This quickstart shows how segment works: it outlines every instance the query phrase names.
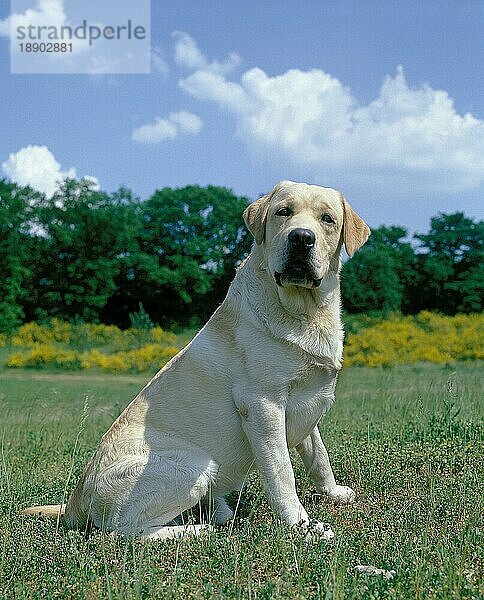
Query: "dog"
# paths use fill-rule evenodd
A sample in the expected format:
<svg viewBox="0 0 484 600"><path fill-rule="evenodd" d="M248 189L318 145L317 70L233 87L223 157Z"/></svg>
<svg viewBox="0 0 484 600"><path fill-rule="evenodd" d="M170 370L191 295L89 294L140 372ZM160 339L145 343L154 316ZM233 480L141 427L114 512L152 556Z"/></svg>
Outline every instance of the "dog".
<svg viewBox="0 0 484 600"><path fill-rule="evenodd" d="M352 488L337 484L317 424L333 402L337 375L342 365L343 331L341 320L339 276L342 244L350 256L366 242L371 231L338 190L283 180L268 194L246 207L243 218L254 239L252 251L237 270L226 297L197 336L151 379L105 434L66 505L26 508L25 514L57 515L71 528L95 527L129 537L160 539L179 537L191 529L172 522L185 511L212 498L215 523L224 524L234 516L224 496L241 488L248 473L257 467L270 507L287 526L301 525L309 536L315 532L328 540L335 534L323 523L312 524L298 497L289 449L297 449L317 491L342 504L355 500ZM191 526L192 533L200 533L204 525Z"/></svg>

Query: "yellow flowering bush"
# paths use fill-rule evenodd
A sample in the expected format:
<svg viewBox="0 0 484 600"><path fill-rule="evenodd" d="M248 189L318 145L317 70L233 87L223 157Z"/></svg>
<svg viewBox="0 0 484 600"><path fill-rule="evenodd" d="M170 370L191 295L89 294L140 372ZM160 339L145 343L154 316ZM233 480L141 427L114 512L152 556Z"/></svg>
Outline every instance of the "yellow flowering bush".
<svg viewBox="0 0 484 600"><path fill-rule="evenodd" d="M176 336L174 333L168 332L164 330L160 327L155 327L151 330L151 334L154 342L161 344L173 345L176 341Z"/></svg>
<svg viewBox="0 0 484 600"><path fill-rule="evenodd" d="M114 325L103 325L92 323L68 323L55 318L45 323L25 323L10 337L0 333L0 346L13 346L18 349L8 356L4 366L14 368L28 367L40 369L46 367L64 369L100 369L116 372L157 370L169 361L179 350L176 346L177 339L175 334L165 331L160 326L149 329L120 329Z"/></svg>
<svg viewBox="0 0 484 600"><path fill-rule="evenodd" d="M21 326L11 338L11 344L15 346L24 347L32 347L38 344L48 344L53 342L66 343L70 340L72 327L70 323L62 321L58 319L51 319L49 323L45 325L34 322L27 323Z"/></svg>
<svg viewBox="0 0 484 600"><path fill-rule="evenodd" d="M147 330L134 328L123 330L114 325L92 324L87 323L73 324L54 318L44 324L33 322L23 324L10 339L11 345L19 347L32 347L37 344L50 344L55 343L68 344L74 348L108 346L118 350L126 350L152 343L167 345L172 345L176 343L176 337L173 333L164 331L161 327L155 327ZM0 334L0 348L3 337L6 344L7 340L5 334Z"/></svg>
<svg viewBox="0 0 484 600"><path fill-rule="evenodd" d="M7 358L6 367L34 367L38 368L48 366L66 369L76 369L80 367L79 355L75 351L61 348L48 344L35 344L32 348L23 352L19 351L12 354Z"/></svg>
<svg viewBox="0 0 484 600"><path fill-rule="evenodd" d="M44 324L32 322L20 327L10 339L5 335L5 345L9 344L19 349L8 356L5 365L12 368L30 367L35 368L49 367L71 369L89 369L94 368L117 372L156 370L161 367L178 352L176 334L164 331L160 326L149 329L134 329L122 330L113 325L91 324L73 324L56 319L52 319Z"/></svg>
<svg viewBox="0 0 484 600"><path fill-rule="evenodd" d="M131 371L139 372L158 369L171 359L179 351L175 346L164 347L154 344L148 344L138 349L122 352L117 352L113 354L104 354L96 350L82 354L81 359L81 364L82 368L99 368L114 372Z"/></svg>
<svg viewBox="0 0 484 600"><path fill-rule="evenodd" d="M82 353L81 366L83 369L98 368L114 372L130 371L130 366L126 361L124 356L121 355L124 353L105 354L97 350L92 350L94 351Z"/></svg>
<svg viewBox="0 0 484 600"><path fill-rule="evenodd" d="M40 368L49 367L69 369L99 369L114 372L139 372L159 369L178 352L177 336L160 328L122 330L112 325L88 324L72 324L53 319L46 324L28 323L22 326L10 337L0 334L0 346L14 346L18 349L7 357L6 366L13 368L25 367ZM451 317L425 311L413 316L391 315L385 320L359 315L351 315L344 353L344 364L375 367L422 362L447 363L459 360L483 359L484 314L458 315Z"/></svg>
<svg viewBox="0 0 484 600"><path fill-rule="evenodd" d="M138 349L122 352L107 354L95 349L88 352L79 352L58 347L47 344L38 344L32 348L25 351L14 352L7 359L6 366L14 368L27 367L41 368L46 366L69 369L86 369L97 368L114 372L139 372L161 368L165 364L179 351L176 347L164 347L154 344L146 345Z"/></svg>
<svg viewBox="0 0 484 600"><path fill-rule="evenodd" d="M425 311L415 316L396 316L349 335L345 345L344 362L346 366L358 365L371 367L424 362L446 363L458 360L484 359L482 342L484 331L484 315L480 314L445 316Z"/></svg>

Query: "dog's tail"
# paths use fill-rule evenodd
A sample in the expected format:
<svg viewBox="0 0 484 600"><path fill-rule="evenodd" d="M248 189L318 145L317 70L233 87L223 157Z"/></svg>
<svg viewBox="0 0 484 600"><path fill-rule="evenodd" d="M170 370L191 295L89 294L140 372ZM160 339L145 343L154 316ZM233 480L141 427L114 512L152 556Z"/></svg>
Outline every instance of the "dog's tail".
<svg viewBox="0 0 484 600"><path fill-rule="evenodd" d="M34 515L41 516L49 518L58 518L64 515L66 508L66 504L59 504L55 505L32 506L21 511L21 514L26 515Z"/></svg>

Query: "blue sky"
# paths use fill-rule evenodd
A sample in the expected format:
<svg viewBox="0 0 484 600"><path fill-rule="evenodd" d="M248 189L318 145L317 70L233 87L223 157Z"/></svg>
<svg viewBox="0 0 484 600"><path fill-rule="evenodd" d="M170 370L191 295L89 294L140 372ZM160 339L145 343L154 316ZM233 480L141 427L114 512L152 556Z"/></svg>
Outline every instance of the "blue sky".
<svg viewBox="0 0 484 600"><path fill-rule="evenodd" d="M432 214L460 210L481 218L484 175L483 3L477 0L447 1L305 1L152 1L151 42L156 54L151 75L10 75L7 21L9 6L2 0L0 11L0 79L0 174L41 188L56 175L96 176L102 189L113 190L123 183L144 199L161 186L224 185L253 200L283 178L339 188L370 225L401 224L413 231L426 231ZM74 0L31 0L35 11L57 10L70 18L76 8Z"/></svg>

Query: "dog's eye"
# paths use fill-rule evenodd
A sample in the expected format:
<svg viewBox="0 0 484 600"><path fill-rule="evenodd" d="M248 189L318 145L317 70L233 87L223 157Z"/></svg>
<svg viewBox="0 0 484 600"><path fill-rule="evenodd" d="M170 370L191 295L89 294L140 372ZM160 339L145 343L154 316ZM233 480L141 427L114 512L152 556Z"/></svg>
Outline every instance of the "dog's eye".
<svg viewBox="0 0 484 600"><path fill-rule="evenodd" d="M278 216L287 216L291 215L291 211L290 208L286 207L281 207L280 210L279 208L275 214Z"/></svg>
<svg viewBox="0 0 484 600"><path fill-rule="evenodd" d="M333 218L330 214L323 214L323 216L321 218L323 222L330 224L334 224L335 222Z"/></svg>

